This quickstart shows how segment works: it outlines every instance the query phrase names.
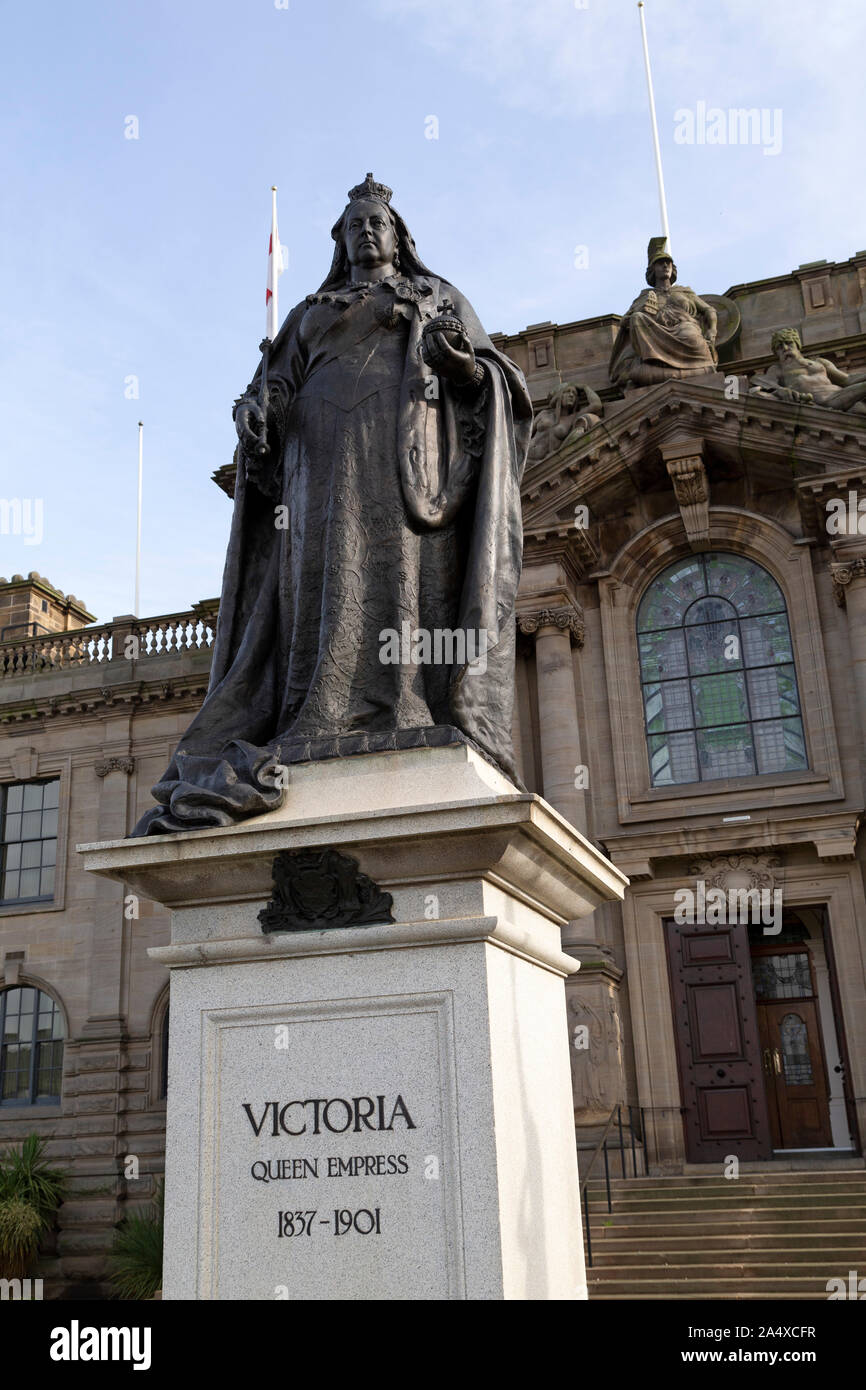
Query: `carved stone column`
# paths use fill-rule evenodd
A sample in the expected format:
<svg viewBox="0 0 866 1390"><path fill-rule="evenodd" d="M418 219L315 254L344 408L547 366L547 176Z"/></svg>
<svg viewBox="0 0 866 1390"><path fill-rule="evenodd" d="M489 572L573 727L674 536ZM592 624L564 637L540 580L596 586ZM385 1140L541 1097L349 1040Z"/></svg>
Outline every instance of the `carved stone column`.
<svg viewBox="0 0 866 1390"><path fill-rule="evenodd" d="M543 791L544 798L583 834L587 833L585 791L575 786L576 770L583 765L581 751L571 647L584 645L584 627L582 617L574 607L563 607L518 614L519 631L535 637L536 670Z"/></svg>

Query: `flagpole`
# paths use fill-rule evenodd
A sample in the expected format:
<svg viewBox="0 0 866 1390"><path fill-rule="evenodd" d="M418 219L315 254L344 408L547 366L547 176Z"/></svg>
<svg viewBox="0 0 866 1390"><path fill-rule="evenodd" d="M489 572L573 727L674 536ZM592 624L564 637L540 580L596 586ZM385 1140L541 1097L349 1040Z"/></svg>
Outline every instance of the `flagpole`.
<svg viewBox="0 0 866 1390"><path fill-rule="evenodd" d="M136 617L140 616L140 584L141 550L142 499L143 481L143 422L138 421L138 488L135 581L134 613Z"/></svg>
<svg viewBox="0 0 866 1390"><path fill-rule="evenodd" d="M658 190L662 227L662 231L666 239L669 239L669 228L656 114L644 11L644 0L638 0L638 4L649 101L654 150L658 185Z"/></svg>
<svg viewBox="0 0 866 1390"><path fill-rule="evenodd" d="M281 251L279 242L277 216L277 186L271 186L272 198L272 210L271 233L269 245L269 277L266 320L266 337L273 343L279 326L278 303L278 281L281 270Z"/></svg>
<svg viewBox="0 0 866 1390"><path fill-rule="evenodd" d="M274 184L271 188L272 196L272 215L268 259L268 271L266 295L266 334L259 346L262 357L259 399L258 403L263 419L256 451L260 455L267 455L269 451L267 424L267 415L269 399L268 373L270 349L277 336L279 325L278 302L278 280L282 270L282 254L278 231L276 198L277 188Z"/></svg>

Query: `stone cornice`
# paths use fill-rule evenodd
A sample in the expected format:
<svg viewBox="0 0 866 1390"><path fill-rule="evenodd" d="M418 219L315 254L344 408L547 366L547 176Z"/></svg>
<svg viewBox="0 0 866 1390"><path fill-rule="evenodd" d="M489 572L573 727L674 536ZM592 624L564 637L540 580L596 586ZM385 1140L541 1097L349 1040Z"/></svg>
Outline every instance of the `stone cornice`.
<svg viewBox="0 0 866 1390"><path fill-rule="evenodd" d="M52 695L49 689L40 690L38 698L0 702L0 727L38 722L44 724L56 718L71 718L78 721L91 718L103 718L109 709L116 713L122 708L142 707L171 702L185 709L195 709L201 704L207 691L207 673L168 680L67 690L62 695Z"/></svg>
<svg viewBox="0 0 866 1390"><path fill-rule="evenodd" d="M808 817L785 814L753 821L751 826L690 823L686 837L681 826L648 828L644 834L602 834L601 838L614 863L633 881L654 878L659 861L686 861L692 865L698 860L734 855L754 857L792 848L813 849L820 863L854 859L862 809L827 814L817 813Z"/></svg>
<svg viewBox="0 0 866 1390"><path fill-rule="evenodd" d="M599 558L597 548L587 528L576 525L573 515L568 521L534 532L524 532L524 565L531 565L551 559L562 564L566 573L575 584L580 583L587 573L597 568Z"/></svg>

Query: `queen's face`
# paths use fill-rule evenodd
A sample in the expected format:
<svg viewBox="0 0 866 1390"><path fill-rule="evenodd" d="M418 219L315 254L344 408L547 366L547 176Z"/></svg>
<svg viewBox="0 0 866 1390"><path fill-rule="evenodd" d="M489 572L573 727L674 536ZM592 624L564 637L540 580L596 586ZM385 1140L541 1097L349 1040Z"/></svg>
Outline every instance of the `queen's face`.
<svg viewBox="0 0 866 1390"><path fill-rule="evenodd" d="M352 204L347 216L344 233L347 256L351 265L371 269L392 263L396 247L396 237L389 215L381 203L374 201L361 201Z"/></svg>

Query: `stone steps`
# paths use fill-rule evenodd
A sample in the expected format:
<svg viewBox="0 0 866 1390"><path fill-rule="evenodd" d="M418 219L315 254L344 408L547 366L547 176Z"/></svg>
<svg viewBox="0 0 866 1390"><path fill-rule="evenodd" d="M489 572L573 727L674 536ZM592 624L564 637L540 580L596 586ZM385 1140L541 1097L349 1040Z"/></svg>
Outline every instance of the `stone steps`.
<svg viewBox="0 0 866 1390"><path fill-rule="evenodd" d="M666 1178L611 1179L611 1192L619 1197L632 1198L647 1196L664 1199L696 1191L703 1196L735 1196L743 1193L785 1196L792 1194L809 1194L833 1192L851 1192L866 1195L866 1173L845 1171L838 1174L822 1172L811 1176L798 1173L782 1173L777 1180L772 1176L763 1177L748 1176L737 1179L684 1177ZM592 1177L586 1188L594 1195L607 1195L604 1180Z"/></svg>
<svg viewBox="0 0 866 1390"><path fill-rule="evenodd" d="M726 1182L715 1173L611 1181L613 1213L607 1212L604 1180L587 1185L594 1266L587 1271L590 1299L828 1299L828 1280L842 1278L846 1285L851 1268L866 1276L866 1170L845 1168L802 1172L762 1173Z"/></svg>
<svg viewBox="0 0 866 1390"><path fill-rule="evenodd" d="M750 1241L746 1248L735 1245L728 1237L725 1246L708 1249L705 1238L697 1236L692 1249L673 1248L666 1242L660 1249L635 1251L628 1242L616 1242L617 1248L610 1248L615 1242L603 1242L593 1249L593 1272L601 1278L604 1270L611 1268L621 1269L632 1267L643 1270L647 1265L647 1254L651 1252L654 1269L711 1263L719 1267L731 1264L752 1267L784 1252L785 1263L791 1266L809 1265L829 1261L836 1267L846 1259L863 1253L864 1239L862 1235L832 1236L832 1246L827 1246L822 1236L817 1236L811 1244L779 1247L774 1241L755 1247Z"/></svg>
<svg viewBox="0 0 866 1390"><path fill-rule="evenodd" d="M765 1251L763 1259L753 1263L734 1254L718 1262L704 1260L684 1263L680 1262L655 1261L652 1267L617 1263L606 1266L593 1265L593 1279L600 1284L627 1281L637 1283L653 1283L662 1277L665 1284L680 1281L694 1282L736 1280L747 1277L751 1280L778 1280L780 1273L779 1261L767 1256L771 1253ZM826 1257L817 1258L813 1251L809 1263L793 1264L786 1259L783 1278L821 1280L822 1284L832 1277L847 1276L851 1252L846 1252L834 1259L829 1251Z"/></svg>
<svg viewBox="0 0 866 1390"><path fill-rule="evenodd" d="M848 1269L836 1269L819 1277L801 1278L789 1276L778 1272L769 1277L755 1278L741 1274L725 1278L667 1277L643 1281L625 1278L602 1284L593 1279L589 1286L590 1299L606 1299L616 1295L627 1298L652 1294L675 1300L702 1297L726 1300L747 1297L786 1301L793 1297L820 1298L826 1301L828 1297L827 1282L831 1277L841 1277L847 1281Z"/></svg>
<svg viewBox="0 0 866 1390"><path fill-rule="evenodd" d="M739 1301L786 1301L827 1300L827 1292L790 1291L773 1293L740 1291L722 1294L718 1292L690 1291L687 1296L689 1301L702 1300L717 1301L721 1298ZM673 1294L669 1291L648 1293L631 1291L625 1293L605 1291L602 1296L590 1290L590 1299L602 1297L607 1301L648 1301L653 1300L669 1302L671 1298L686 1297L686 1295Z"/></svg>
<svg viewBox="0 0 866 1390"><path fill-rule="evenodd" d="M745 1206L758 1206L764 1209L783 1208L800 1204L813 1208L846 1205L854 1207L866 1207L866 1191L824 1188L809 1192L797 1190L787 1193L732 1191L723 1195L697 1194L687 1190L682 1193L657 1196L648 1193L634 1194L616 1194L616 1206L618 1210L656 1210L660 1212L677 1209L697 1197L703 1209L720 1211L741 1209Z"/></svg>
<svg viewBox="0 0 866 1390"><path fill-rule="evenodd" d="M632 1225L676 1225L702 1223L708 1228L714 1225L723 1227L733 1222L741 1226L755 1222L762 1224L778 1222L783 1226L793 1226L820 1212L822 1221L852 1221L856 1230L866 1219L866 1205L848 1205L844 1203L813 1209L800 1205L773 1207L769 1208L748 1204L724 1209L704 1208L697 1202L684 1209L680 1207L619 1210L615 1201L612 1215L600 1203L596 1210L590 1209L590 1219L594 1223L603 1221L615 1226Z"/></svg>

